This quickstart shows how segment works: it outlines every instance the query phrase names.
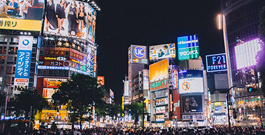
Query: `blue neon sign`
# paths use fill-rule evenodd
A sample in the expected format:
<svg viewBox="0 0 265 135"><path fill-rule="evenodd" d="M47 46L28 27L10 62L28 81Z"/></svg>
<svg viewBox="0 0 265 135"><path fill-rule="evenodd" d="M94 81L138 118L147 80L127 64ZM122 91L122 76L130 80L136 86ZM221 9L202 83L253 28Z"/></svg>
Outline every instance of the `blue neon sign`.
<svg viewBox="0 0 265 135"><path fill-rule="evenodd" d="M135 46L133 53L134 51L134 55L138 58L143 58L145 55L145 51L143 47L137 46L136 48Z"/></svg>

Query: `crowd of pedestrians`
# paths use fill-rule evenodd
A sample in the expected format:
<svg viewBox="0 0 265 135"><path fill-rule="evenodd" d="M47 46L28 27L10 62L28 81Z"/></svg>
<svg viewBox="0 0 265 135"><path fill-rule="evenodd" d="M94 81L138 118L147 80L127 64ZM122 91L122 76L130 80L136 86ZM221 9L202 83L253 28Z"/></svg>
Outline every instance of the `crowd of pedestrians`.
<svg viewBox="0 0 265 135"><path fill-rule="evenodd" d="M27 131L19 130L15 130L4 133L1 134L6 135L265 135L265 133L262 128L256 127L232 127L229 131L229 128L225 126L221 126L208 128L168 128L164 129L158 128L154 128L152 127L143 129L127 128L101 128L99 127L81 130L73 129L57 129L57 127L53 126L51 126L51 128L40 127L40 129L38 130Z"/></svg>

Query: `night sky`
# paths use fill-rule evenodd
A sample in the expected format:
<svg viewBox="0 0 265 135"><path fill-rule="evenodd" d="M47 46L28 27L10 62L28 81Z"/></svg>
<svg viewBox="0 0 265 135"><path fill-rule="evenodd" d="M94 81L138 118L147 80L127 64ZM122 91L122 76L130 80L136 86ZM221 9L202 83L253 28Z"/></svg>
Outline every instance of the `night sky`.
<svg viewBox="0 0 265 135"><path fill-rule="evenodd" d="M205 65L205 54L225 53L224 49L222 31L216 29L216 15L221 12L219 0L94 0L101 9L97 14L96 31L96 42L99 46L97 55L98 69L98 75L105 76L105 88L114 90L115 96L115 101L121 102L121 97L123 93L123 84L124 76L128 74L128 48L131 44L138 45L143 45L147 46L168 43L172 43L176 42L176 37L197 34L199 41L200 54L203 59Z"/></svg>

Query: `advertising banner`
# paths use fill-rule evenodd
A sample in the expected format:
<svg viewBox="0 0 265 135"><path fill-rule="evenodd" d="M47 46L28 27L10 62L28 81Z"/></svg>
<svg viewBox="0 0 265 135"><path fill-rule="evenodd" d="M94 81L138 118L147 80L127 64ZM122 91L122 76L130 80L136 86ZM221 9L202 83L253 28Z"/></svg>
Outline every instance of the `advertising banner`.
<svg viewBox="0 0 265 135"><path fill-rule="evenodd" d="M168 98L160 98L162 99L157 99L156 101L156 105L164 105L168 104Z"/></svg>
<svg viewBox="0 0 265 135"><path fill-rule="evenodd" d="M56 91L52 88L43 88L43 95L42 93L44 99L45 98L52 98L52 96L55 92Z"/></svg>
<svg viewBox="0 0 265 135"><path fill-rule="evenodd" d="M197 120L204 120L204 115L182 115L182 120L190 120L188 121L196 119Z"/></svg>
<svg viewBox="0 0 265 135"><path fill-rule="evenodd" d="M203 78L203 74L202 70L183 70L179 71L179 94L185 94L198 93L202 93L204 92L203 85L204 87Z"/></svg>
<svg viewBox="0 0 265 135"><path fill-rule="evenodd" d="M147 55L147 53L146 46L135 45L131 45L131 46L132 47L128 48L132 50L128 52L129 56L129 58L132 58L128 61L131 63L135 63L148 64Z"/></svg>
<svg viewBox="0 0 265 135"><path fill-rule="evenodd" d="M203 112L202 95L190 95L188 96L182 96L181 105L182 105L181 109L182 107L182 113L186 114L184 113L199 112Z"/></svg>
<svg viewBox="0 0 265 135"><path fill-rule="evenodd" d="M19 42L17 56L16 69L15 73L15 77L14 81L15 89L23 87L24 88L28 88L29 80L30 70L31 56L32 52L33 38L32 36L20 36L19 38Z"/></svg>
<svg viewBox="0 0 265 135"><path fill-rule="evenodd" d="M259 39L256 39L249 41L239 45L235 46L235 51L236 61L237 69L240 69L255 65L256 65L256 57L257 53L261 50L261 44L259 43Z"/></svg>
<svg viewBox="0 0 265 135"><path fill-rule="evenodd" d="M105 85L104 80L104 76L97 76L97 84L101 85Z"/></svg>
<svg viewBox="0 0 265 135"><path fill-rule="evenodd" d="M177 38L178 50L178 59L181 60L191 59L195 59L199 57L199 51L198 36L196 35L191 35L189 36L185 36L179 37Z"/></svg>
<svg viewBox="0 0 265 135"><path fill-rule="evenodd" d="M95 41L95 36L96 16L96 12L88 3L79 1L69 0L59 1L61 0L46 0L45 11L45 18L44 25L43 29L44 29L43 33L66 36L72 36L77 37L91 41L93 44Z"/></svg>
<svg viewBox="0 0 265 135"><path fill-rule="evenodd" d="M213 72L226 71L227 69L226 54L224 53L222 53L220 54L206 55L206 60L207 72Z"/></svg>
<svg viewBox="0 0 265 135"><path fill-rule="evenodd" d="M169 58L175 58L176 56L176 52L175 43L168 43L170 44L165 44L159 45L149 46L149 60L153 61L154 60L164 59Z"/></svg>
<svg viewBox="0 0 265 135"><path fill-rule="evenodd" d="M66 82L68 80L66 79L49 78L44 78L43 83L43 88L59 88L59 86L60 86L62 82Z"/></svg>
<svg viewBox="0 0 265 135"><path fill-rule="evenodd" d="M169 60L167 59L160 61L153 64L149 66L150 83L150 90L154 90L168 87L167 81L168 77L168 72Z"/></svg>
<svg viewBox="0 0 265 135"><path fill-rule="evenodd" d="M40 0L26 0L22 1L14 0L3 0L1 6L0 24L0 29L16 30L35 31L40 31L41 29L42 18L44 5L44 1Z"/></svg>

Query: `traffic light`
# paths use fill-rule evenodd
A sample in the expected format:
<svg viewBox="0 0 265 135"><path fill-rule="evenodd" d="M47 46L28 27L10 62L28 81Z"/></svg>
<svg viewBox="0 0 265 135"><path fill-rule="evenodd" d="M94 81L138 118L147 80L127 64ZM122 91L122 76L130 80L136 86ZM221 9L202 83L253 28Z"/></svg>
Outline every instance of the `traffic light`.
<svg viewBox="0 0 265 135"><path fill-rule="evenodd" d="M136 114L135 119L135 123L139 122L138 121L138 114Z"/></svg>
<svg viewBox="0 0 265 135"><path fill-rule="evenodd" d="M150 121L150 115L147 115L147 121Z"/></svg>
<svg viewBox="0 0 265 135"><path fill-rule="evenodd" d="M252 87L248 87L247 90L249 92L256 92L257 90L257 89Z"/></svg>
<svg viewBox="0 0 265 135"><path fill-rule="evenodd" d="M233 113L233 118L236 119L237 118L237 114L234 108Z"/></svg>

